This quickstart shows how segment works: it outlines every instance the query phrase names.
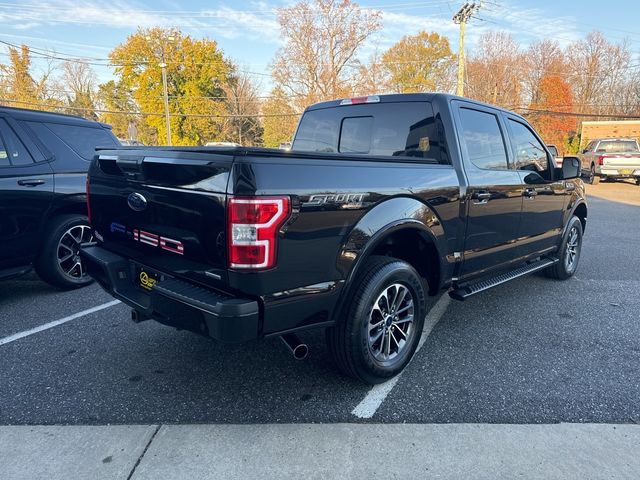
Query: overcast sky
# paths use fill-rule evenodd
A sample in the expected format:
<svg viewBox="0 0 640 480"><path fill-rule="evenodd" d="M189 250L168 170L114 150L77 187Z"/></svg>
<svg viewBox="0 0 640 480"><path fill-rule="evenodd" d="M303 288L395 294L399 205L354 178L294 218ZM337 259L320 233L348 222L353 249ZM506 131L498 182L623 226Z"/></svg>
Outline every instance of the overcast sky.
<svg viewBox="0 0 640 480"><path fill-rule="evenodd" d="M106 58L109 51L139 27L176 27L196 37L207 37L216 40L227 56L247 70L253 71L265 90L269 87L269 64L280 42L275 13L276 8L295 2L184 1L156 0L151 1L41 0L25 0L25 2L0 2L0 40L27 45L48 51L100 59ZM468 47L472 48L480 33L487 30L508 30L522 45L548 36L566 44L595 29L603 31L611 41L619 42L626 38L637 59L640 52L640 30L638 26L640 4L637 0L609 1L494 0L483 2L483 7L468 28ZM367 52L376 48L383 50L405 35L424 30L435 31L450 38L453 50L457 49L458 27L450 19L463 2L457 1L435 0L421 2L406 0L391 2L387 0L367 0L359 3L364 7L382 11L383 30L367 46ZM112 72L109 67L94 67L101 82L111 78ZM6 61L6 47L0 45L0 62Z"/></svg>

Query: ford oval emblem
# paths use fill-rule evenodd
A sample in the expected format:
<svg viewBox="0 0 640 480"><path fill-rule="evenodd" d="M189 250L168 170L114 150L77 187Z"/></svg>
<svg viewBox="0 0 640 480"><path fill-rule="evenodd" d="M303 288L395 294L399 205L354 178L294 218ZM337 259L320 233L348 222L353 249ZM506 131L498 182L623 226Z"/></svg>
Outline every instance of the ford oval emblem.
<svg viewBox="0 0 640 480"><path fill-rule="evenodd" d="M147 205L147 200L141 193L134 192L134 193L129 194L127 200L128 205L133 211L140 212L146 209Z"/></svg>

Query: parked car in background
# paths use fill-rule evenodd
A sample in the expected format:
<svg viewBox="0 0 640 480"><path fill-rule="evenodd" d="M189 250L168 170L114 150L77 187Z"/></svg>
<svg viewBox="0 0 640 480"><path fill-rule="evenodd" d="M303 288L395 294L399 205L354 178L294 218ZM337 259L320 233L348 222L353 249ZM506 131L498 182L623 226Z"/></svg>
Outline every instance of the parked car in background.
<svg viewBox="0 0 640 480"><path fill-rule="evenodd" d="M5 107L0 107L0 278L6 278L24 273L34 267L42 279L57 287L72 288L86 285L91 281L79 256L80 245L92 239L88 222L86 206L86 173L97 146L116 148L120 145L109 126L74 116Z"/></svg>
<svg viewBox="0 0 640 480"><path fill-rule="evenodd" d="M397 374L408 364L421 338L428 297L448 288L453 299L462 300L520 276L543 270L552 278L568 279L577 269L588 211L577 157L565 157L562 169L556 168L546 146L524 118L500 108L445 94L378 95L326 102L307 108L301 120L290 152L253 148L210 149L193 147L127 148L99 151L89 171L88 196L96 242L81 249L90 273L107 291L131 307L134 321L150 319L226 342L237 342L279 335L297 358L303 358L308 350L295 333L312 328L325 328L329 349L341 371L367 383L379 383Z"/></svg>
<svg viewBox="0 0 640 480"><path fill-rule="evenodd" d="M637 140L632 138L604 138L590 141L586 147L579 155L582 171L589 183L596 184L603 180L634 179L636 184L640 186L640 147Z"/></svg>
<svg viewBox="0 0 640 480"><path fill-rule="evenodd" d="M231 142L208 142L204 145L207 147L240 147L241 145L237 143Z"/></svg>
<svg viewBox="0 0 640 480"><path fill-rule="evenodd" d="M556 145L552 144L547 144L547 147L549 151L552 155L554 159L555 164L557 168L561 168L562 166L563 158L560 154Z"/></svg>
<svg viewBox="0 0 640 480"><path fill-rule="evenodd" d="M144 146L144 143L141 142L137 140L125 139L118 138L118 140L122 146Z"/></svg>

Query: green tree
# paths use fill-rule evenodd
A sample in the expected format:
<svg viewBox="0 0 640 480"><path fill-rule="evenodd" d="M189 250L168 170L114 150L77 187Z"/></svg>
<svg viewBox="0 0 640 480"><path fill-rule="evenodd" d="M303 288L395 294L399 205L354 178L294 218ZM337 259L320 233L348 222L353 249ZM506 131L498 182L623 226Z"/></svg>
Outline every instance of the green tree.
<svg viewBox="0 0 640 480"><path fill-rule="evenodd" d="M176 145L198 145L210 141L224 140L225 115L227 114L224 87L232 70L232 65L224 57L216 42L208 39L197 40L176 30L155 28L138 31L111 52L110 57L122 87L132 92L132 96L142 113L159 115L145 115L145 123L155 131L155 138L164 144L166 137L163 96L162 64L166 65L172 143ZM142 138L146 143L154 140L149 138Z"/></svg>
<svg viewBox="0 0 640 480"><path fill-rule="evenodd" d="M424 32L404 37L382 55L382 68L387 73L389 87L393 90L400 93L434 91L449 91L453 87L455 67L455 57L451 50L448 38L435 33Z"/></svg>
<svg viewBox="0 0 640 480"><path fill-rule="evenodd" d="M47 100L46 92L50 75L53 70L52 64L49 68L37 81L33 76L31 72L32 68L29 48L24 45L20 48L8 47L9 62L5 65L0 63L0 78L2 78L2 84L0 90L6 99L3 103L23 108L39 109L39 105L43 100Z"/></svg>
<svg viewBox="0 0 640 480"><path fill-rule="evenodd" d="M264 146L272 148L276 148L282 143L289 142L292 140L299 118L284 91L277 87L272 90L270 97L264 103L262 107L262 111L264 115L263 122L263 131Z"/></svg>
<svg viewBox="0 0 640 480"><path fill-rule="evenodd" d="M137 133L135 140L141 140L147 144L153 145L157 144L157 131L148 125L143 118L143 117L137 114L138 108L131 92L119 81L111 80L103 84L99 85L96 97L98 106L100 110L104 110L99 117L101 121L111 125L116 136L122 139L131 139L130 130L134 129Z"/></svg>

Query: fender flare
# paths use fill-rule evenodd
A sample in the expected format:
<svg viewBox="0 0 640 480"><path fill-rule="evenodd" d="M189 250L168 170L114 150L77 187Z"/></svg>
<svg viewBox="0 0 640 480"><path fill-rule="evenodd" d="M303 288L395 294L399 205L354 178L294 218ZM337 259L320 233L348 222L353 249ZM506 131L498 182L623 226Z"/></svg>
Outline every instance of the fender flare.
<svg viewBox="0 0 640 480"><path fill-rule="evenodd" d="M563 238L569 221L571 217L575 215L576 210L583 205L587 213L583 226L583 231L586 226L586 221L588 217L588 211L589 211L587 203L583 198L579 198L572 207L568 210L565 218L563 219L564 223L561 238Z"/></svg>
<svg viewBox="0 0 640 480"><path fill-rule="evenodd" d="M442 284L442 279L448 275L446 256L446 242L441 221L436 213L429 205L410 197L395 197L379 204L362 217L343 240L337 262L337 268L342 273L343 285L332 316L341 311L352 284L367 257L389 235L404 230L415 230L427 241L433 244L438 255L439 269L439 283Z"/></svg>

